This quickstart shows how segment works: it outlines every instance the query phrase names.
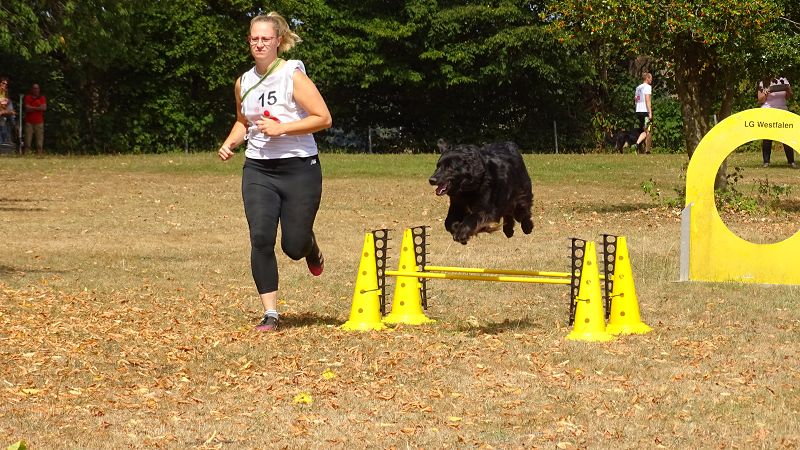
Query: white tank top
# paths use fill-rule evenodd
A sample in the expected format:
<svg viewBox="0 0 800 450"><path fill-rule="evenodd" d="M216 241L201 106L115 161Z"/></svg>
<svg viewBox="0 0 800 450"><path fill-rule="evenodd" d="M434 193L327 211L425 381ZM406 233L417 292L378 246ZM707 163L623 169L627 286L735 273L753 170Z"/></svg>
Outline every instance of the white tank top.
<svg viewBox="0 0 800 450"><path fill-rule="evenodd" d="M258 84L261 77L254 67L242 75L240 83L240 95L247 94L242 103L242 113L248 121L246 158L255 159L273 159L315 156L318 152L315 140L311 134L291 136L285 135L274 137L269 137L260 132L254 122L264 117L264 111L269 111L269 116L278 118L282 123L296 121L306 117L308 113L295 102L293 95L293 76L296 69L306 73L303 63L298 60L288 60L279 68Z"/></svg>

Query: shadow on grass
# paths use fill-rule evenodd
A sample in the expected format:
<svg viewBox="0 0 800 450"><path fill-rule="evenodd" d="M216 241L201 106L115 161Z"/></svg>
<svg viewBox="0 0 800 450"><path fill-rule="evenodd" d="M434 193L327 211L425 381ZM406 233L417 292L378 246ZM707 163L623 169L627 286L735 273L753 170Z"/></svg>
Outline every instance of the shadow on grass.
<svg viewBox="0 0 800 450"><path fill-rule="evenodd" d="M31 202L37 200L29 199L16 199L12 198L0 197L0 211L15 212L46 211L46 208L38 207L26 207L22 205L25 203Z"/></svg>
<svg viewBox="0 0 800 450"><path fill-rule="evenodd" d="M47 269L44 269L17 267L8 266L0 264L0 274L10 275L11 274L39 273L50 273L59 274L66 273L66 270L55 270L51 268Z"/></svg>
<svg viewBox="0 0 800 450"><path fill-rule="evenodd" d="M757 211L754 216L760 216L760 217L772 215L778 215L782 213L791 214L795 214L800 213L800 200L790 199L789 200L783 199L782 200L769 202L759 201L758 203L762 209L766 209L766 212L762 211ZM740 212L727 208L723 208L722 215L730 214L731 215L740 215Z"/></svg>
<svg viewBox="0 0 800 450"><path fill-rule="evenodd" d="M342 324L340 320L331 316L323 316L312 313L302 313L300 314L291 314L281 315L280 322L281 327L302 327L317 326L338 325ZM255 320L255 326L262 318L260 317Z"/></svg>
<svg viewBox="0 0 800 450"><path fill-rule="evenodd" d="M42 211L46 211L46 208L36 207L27 208L15 207L6 207L0 206L0 211L11 212L27 212Z"/></svg>
<svg viewBox="0 0 800 450"><path fill-rule="evenodd" d="M776 208L777 210L782 211L788 213L796 213L800 212L800 201L794 200L788 200L784 201L781 201Z"/></svg>
<svg viewBox="0 0 800 450"><path fill-rule="evenodd" d="M492 335L501 334L510 331L518 332L533 329L541 328L540 324L531 321L527 319L519 320L507 319L501 322L489 323L478 326L470 326L467 324L460 325L456 328L457 331L471 334L488 334Z"/></svg>
<svg viewBox="0 0 800 450"><path fill-rule="evenodd" d="M642 203L625 203L617 204L601 203L585 204L574 207L574 211L578 212L587 213L595 212L600 213L622 213L647 210L660 207L651 203L640 202Z"/></svg>

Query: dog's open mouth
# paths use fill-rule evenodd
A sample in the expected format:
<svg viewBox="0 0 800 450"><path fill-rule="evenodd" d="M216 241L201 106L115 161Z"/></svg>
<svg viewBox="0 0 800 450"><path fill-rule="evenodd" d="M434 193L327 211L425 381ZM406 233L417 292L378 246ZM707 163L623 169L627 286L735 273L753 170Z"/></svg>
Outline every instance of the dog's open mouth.
<svg viewBox="0 0 800 450"><path fill-rule="evenodd" d="M449 187L449 181L445 181L445 182L438 184L436 189L435 192L437 196L440 196L446 193Z"/></svg>

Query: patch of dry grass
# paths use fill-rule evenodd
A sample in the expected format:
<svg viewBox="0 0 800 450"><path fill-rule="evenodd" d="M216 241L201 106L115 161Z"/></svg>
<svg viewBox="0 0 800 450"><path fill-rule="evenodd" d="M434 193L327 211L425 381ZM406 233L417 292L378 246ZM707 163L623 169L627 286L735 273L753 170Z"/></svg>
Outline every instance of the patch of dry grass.
<svg viewBox="0 0 800 450"><path fill-rule="evenodd" d="M325 191L316 231L326 256L326 274L313 279L303 264L281 257L281 299L285 328L273 335L252 333L261 312L249 275L247 233L239 192L239 165L215 163L212 155L0 160L0 178L8 188L0 197L0 362L0 447L24 438L34 448L202 447L353 448L797 448L800 444L800 355L798 287L678 283L679 212L653 204L637 185L653 177L663 186L677 186L682 156L590 155L526 155L536 190L535 234L507 239L500 234L483 235L465 247L451 241L442 228L447 200L435 197L426 181L434 162L433 155L372 156L324 155ZM423 327L400 326L387 332L349 333L337 329L347 319L364 231L393 228L389 267L395 264L402 228L431 224L430 262L451 265L567 270L569 237L597 238L603 231L627 236L643 318L656 330L644 336L624 337L606 345L565 341L568 295L564 287L433 281L428 314L439 322ZM795 213L780 217L726 219L758 234L762 223L797 229ZM769 177L794 182L794 172L771 168Z"/></svg>

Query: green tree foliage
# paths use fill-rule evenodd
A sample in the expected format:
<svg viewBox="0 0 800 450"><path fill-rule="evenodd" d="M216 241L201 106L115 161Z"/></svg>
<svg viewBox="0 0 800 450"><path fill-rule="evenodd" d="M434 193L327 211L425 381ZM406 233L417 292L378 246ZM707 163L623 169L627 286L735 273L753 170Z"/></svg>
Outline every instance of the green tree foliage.
<svg viewBox="0 0 800 450"><path fill-rule="evenodd" d="M666 75L672 78L682 109L686 147L690 155L712 124L714 113L723 118L728 115L736 92L735 87L748 68L759 64L751 58L753 53L766 44L760 38L766 33L773 33L773 44L787 39L781 24L782 6L777 0L767 0L760 2L741 2L737 0L657 0L645 3L633 0L555 0L547 16L558 29L571 34L589 45L603 45L622 50L633 56L641 54L652 56L663 61L666 69Z"/></svg>
<svg viewBox="0 0 800 450"><path fill-rule="evenodd" d="M136 2L111 0L39 1L37 17L28 16L29 31L16 47L10 47L0 57L25 70L14 70L17 79L35 80L41 84L49 100L48 135L58 135L60 147L69 151L108 152L124 151L155 152L176 149L186 145L206 147L230 126L233 116L233 85L235 73L245 70L247 49L244 38L252 9L249 3L235 0L215 2L180 0L169 2L151 0ZM224 115L230 118L227 124L220 118Z"/></svg>
<svg viewBox="0 0 800 450"><path fill-rule="evenodd" d="M204 148L212 147L230 127L235 116L233 86L236 75L248 68L246 39L249 2L234 1L208 2L200 0L182 0L162 2L156 0L139 10L133 27L134 33L127 58L137 65L126 64L117 74L120 87L112 92L115 107L114 116L130 117L129 133L122 134L114 133L113 148L132 148L137 151L163 151L188 146ZM127 110L134 104L135 110Z"/></svg>
<svg viewBox="0 0 800 450"><path fill-rule="evenodd" d="M559 121L562 130L579 130L588 118L575 91L586 81L585 54L579 47L556 40L539 18L543 3L496 0L490 3L413 0L398 3L381 0L286 1L269 5L284 14L304 41L287 56L303 59L334 114L336 126L365 133L369 128L399 129L406 146L432 148L436 138L445 137L455 141L474 141L497 138L514 139L531 149L536 142L551 142L553 120ZM27 14L25 46L0 53L0 58L20 62L17 78L31 78L31 72L47 72L47 81L42 83L52 102L48 117L61 139L60 146L75 150L155 152L188 146L209 148L224 135L233 118L233 80L251 64L244 38L250 17L265 10L248 1L222 0L211 2L192 0L127 2L110 0L44 1L31 8L18 1L14 6ZM578 137L572 147L581 146Z"/></svg>
<svg viewBox="0 0 800 450"><path fill-rule="evenodd" d="M734 0L692 1L661 0L645 3L628 0L400 0L278 0L266 6L251 0L4 0L0 6L0 72L12 76L12 96L19 95L36 81L48 97L48 147L71 152L160 152L184 148L211 149L225 136L234 118L233 81L253 64L244 38L252 16L274 10L281 12L304 41L285 56L301 59L330 106L339 133L358 133L365 138L369 129L381 129L381 135L397 136L401 146L433 150L436 138L471 142L511 138L530 151L552 151L553 122L558 125L561 149L578 150L596 146L607 128L630 126L631 93L643 66L656 72L657 95L676 93L680 108L666 98L660 99L672 116L680 111L683 127L679 130L671 119L659 145L672 145L681 137L689 153L710 126L715 112L720 119L734 109L753 106L753 85L772 68L800 67L800 5L788 0L743 3Z"/></svg>
<svg viewBox="0 0 800 450"><path fill-rule="evenodd" d="M4 0L0 7L0 49L8 49L24 58L28 58L45 53L54 47L55 42L52 34L48 39L42 38L42 26L47 24L49 18L47 12L53 2L42 0Z"/></svg>
<svg viewBox="0 0 800 450"><path fill-rule="evenodd" d="M366 131L369 127L386 126L402 126L409 101L415 87L419 86L423 78L417 56L421 47L418 20L427 14L426 3L418 1L402 2L390 2L379 0L330 1L316 6L311 13L301 19L303 24L296 30L305 41L296 49L296 55L307 63L309 74L319 87L334 115L335 126L347 129L354 128Z"/></svg>
<svg viewBox="0 0 800 450"><path fill-rule="evenodd" d="M426 37L426 48L420 57L428 65L430 77L427 84L433 88L426 104L422 105L427 112L433 130L448 130L451 136L459 136L469 141L510 138L523 142L530 148L540 150L551 149L553 121L560 122L562 129L584 130L590 116L581 103L580 87L588 82L591 74L586 71L586 53L580 48L548 32L540 18L543 2L524 2L504 0L495 0L488 2L462 1L440 2L438 10L432 16Z"/></svg>

